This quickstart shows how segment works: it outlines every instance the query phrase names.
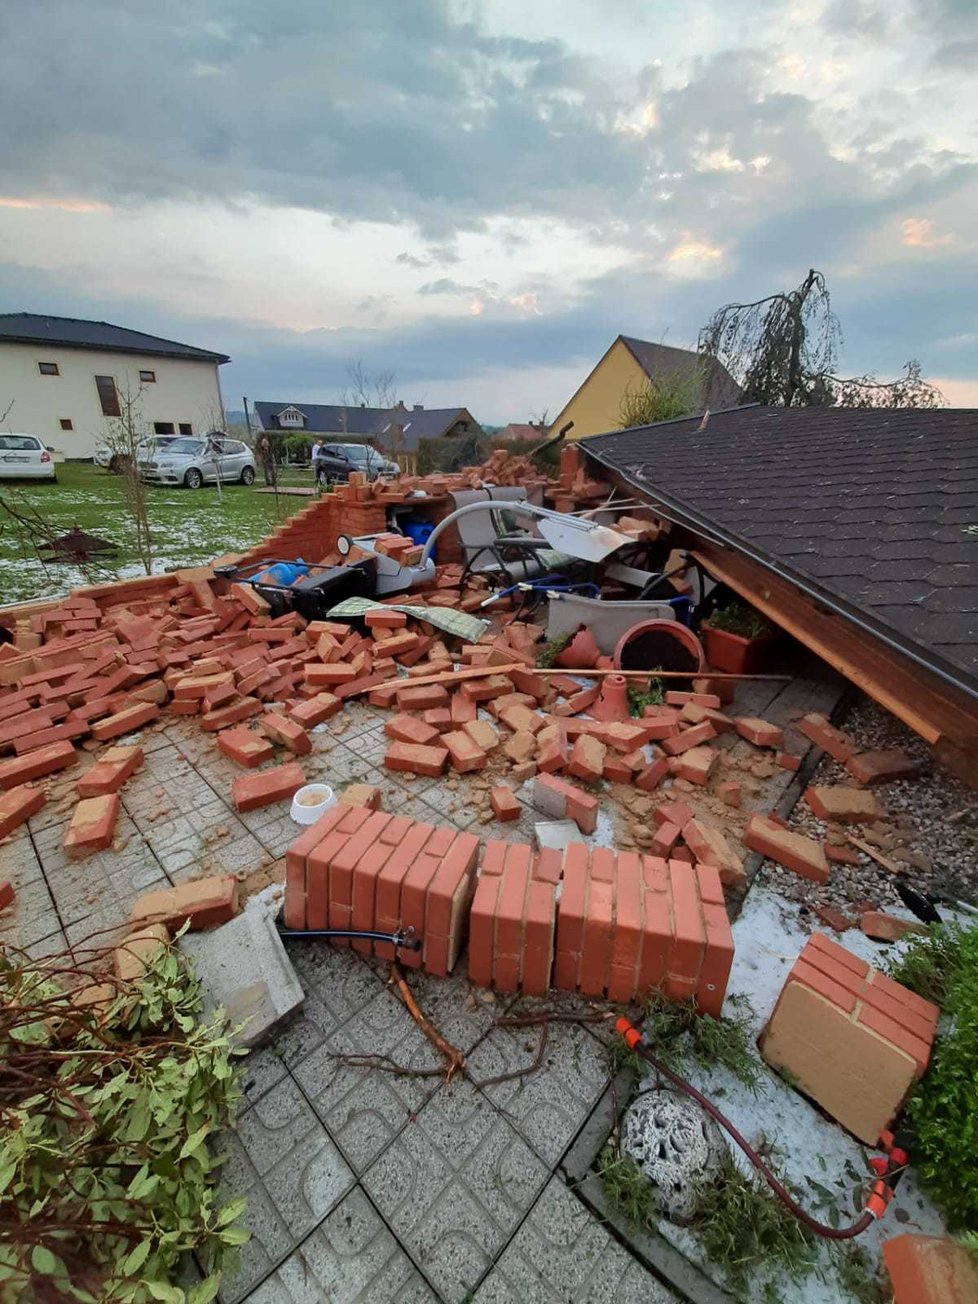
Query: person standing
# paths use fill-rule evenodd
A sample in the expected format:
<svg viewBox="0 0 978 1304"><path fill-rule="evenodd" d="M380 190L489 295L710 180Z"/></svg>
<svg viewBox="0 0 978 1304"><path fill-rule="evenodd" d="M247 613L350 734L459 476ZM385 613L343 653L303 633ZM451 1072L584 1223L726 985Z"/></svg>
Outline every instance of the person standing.
<svg viewBox="0 0 978 1304"><path fill-rule="evenodd" d="M274 486L276 482L276 470L272 448L267 433L262 433L259 439L257 448L258 456L262 466L266 486Z"/></svg>
<svg viewBox="0 0 978 1304"><path fill-rule="evenodd" d="M321 449L321 444L318 438L313 442L311 454L311 464L314 476L316 473L316 465Z"/></svg>

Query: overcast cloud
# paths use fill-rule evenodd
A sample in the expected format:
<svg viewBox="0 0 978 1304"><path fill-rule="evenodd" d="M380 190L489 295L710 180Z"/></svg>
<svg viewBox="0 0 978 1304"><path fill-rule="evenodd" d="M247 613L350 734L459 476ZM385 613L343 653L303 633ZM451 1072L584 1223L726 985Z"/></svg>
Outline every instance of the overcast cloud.
<svg viewBox="0 0 978 1304"><path fill-rule="evenodd" d="M612 7L594 0L156 0L5 0L0 22L0 308L99 317L229 352L225 396L330 401L343 389L345 359L361 354L368 368L395 369L404 400L467 405L486 422L557 411L617 332L689 344L715 305L797 283L812 264L826 273L846 335L845 368L893 373L914 355L955 401L978 405L978 99L973 74L978 48L978 7L970 0L800 0L786 5L767 0L620 0Z"/></svg>

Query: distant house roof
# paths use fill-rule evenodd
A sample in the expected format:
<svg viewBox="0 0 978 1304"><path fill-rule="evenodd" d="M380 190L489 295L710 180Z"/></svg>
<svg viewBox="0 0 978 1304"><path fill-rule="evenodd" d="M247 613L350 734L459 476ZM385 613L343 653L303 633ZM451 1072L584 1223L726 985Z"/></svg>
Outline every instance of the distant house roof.
<svg viewBox="0 0 978 1304"><path fill-rule="evenodd" d="M311 434L324 433L339 437L349 435L395 445L406 452L417 451L418 440L443 437L460 419L476 424L466 408L439 409L409 408L402 404L390 408L256 401L254 407L263 428L267 430L286 429L295 432L293 425L279 426L278 415L289 409L297 409L305 418L304 431ZM400 436L395 435L398 425L401 430Z"/></svg>
<svg viewBox="0 0 978 1304"><path fill-rule="evenodd" d="M630 352L650 380L702 361L708 371L709 381L705 396L705 405L714 410L726 409L739 402L741 390L736 381L717 359L707 359L693 351L650 342L622 335L618 337Z"/></svg>
<svg viewBox="0 0 978 1304"><path fill-rule="evenodd" d="M231 361L227 355L176 342L104 322L51 316L29 313L0 313L0 341L52 345L175 358L221 364Z"/></svg>
<svg viewBox="0 0 978 1304"><path fill-rule="evenodd" d="M546 428L529 423L510 423L498 432L495 437L501 440L542 440L546 435Z"/></svg>
<svg viewBox="0 0 978 1304"><path fill-rule="evenodd" d="M882 637L975 695L978 691L978 503L978 410L887 410L745 406L712 414L703 430L698 417L592 436L581 447L659 504L666 515L690 529L743 553Z"/></svg>
<svg viewBox="0 0 978 1304"><path fill-rule="evenodd" d="M305 418L305 430L310 433L348 434L369 437L375 434L379 423L389 415L389 409L364 407L359 405L331 405L308 403L255 401L254 407L263 428L267 430L286 429L294 431L295 427L279 427L278 414L288 409L297 409Z"/></svg>

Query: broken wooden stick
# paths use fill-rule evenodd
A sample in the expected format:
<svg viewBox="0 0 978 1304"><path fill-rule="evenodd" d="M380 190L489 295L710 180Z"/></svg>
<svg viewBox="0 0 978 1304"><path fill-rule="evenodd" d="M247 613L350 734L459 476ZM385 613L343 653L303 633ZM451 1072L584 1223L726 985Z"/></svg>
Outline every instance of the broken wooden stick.
<svg viewBox="0 0 978 1304"><path fill-rule="evenodd" d="M427 1038L443 1057L446 1063L445 1074L445 1081L449 1082L456 1072L464 1067L464 1056L462 1052L446 1040L434 1027L420 1010L408 986L403 971L396 961L391 961L390 974L400 995L413 1019Z"/></svg>
<svg viewBox="0 0 978 1304"><path fill-rule="evenodd" d="M907 875L906 867L901 866L878 851L868 843L852 834L848 834L848 842L856 847L889 872L896 875Z"/></svg>

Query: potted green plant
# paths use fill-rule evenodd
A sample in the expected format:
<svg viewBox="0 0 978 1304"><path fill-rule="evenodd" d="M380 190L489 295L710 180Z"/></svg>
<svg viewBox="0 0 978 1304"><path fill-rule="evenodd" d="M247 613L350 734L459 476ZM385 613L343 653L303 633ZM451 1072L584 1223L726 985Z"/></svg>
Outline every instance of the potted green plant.
<svg viewBox="0 0 978 1304"><path fill-rule="evenodd" d="M746 603L735 601L723 608L718 609L702 624L701 631L704 639L708 663L711 668L725 673L740 674L756 673L764 666L771 648L777 638L777 632L766 619Z"/></svg>

